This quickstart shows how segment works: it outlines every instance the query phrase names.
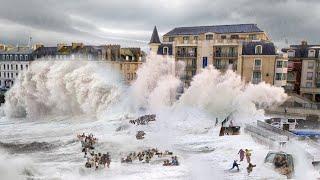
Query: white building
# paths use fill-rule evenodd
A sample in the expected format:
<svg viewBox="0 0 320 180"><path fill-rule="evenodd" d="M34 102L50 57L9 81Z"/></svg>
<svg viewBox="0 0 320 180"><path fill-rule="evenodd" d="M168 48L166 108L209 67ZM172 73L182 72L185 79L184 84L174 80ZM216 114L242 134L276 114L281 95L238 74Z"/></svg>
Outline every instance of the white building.
<svg viewBox="0 0 320 180"><path fill-rule="evenodd" d="M33 51L31 48L27 47L17 47L13 48L0 51L0 88L4 89L8 89L14 84L15 80L21 72L22 71L28 70L30 64L34 59Z"/></svg>

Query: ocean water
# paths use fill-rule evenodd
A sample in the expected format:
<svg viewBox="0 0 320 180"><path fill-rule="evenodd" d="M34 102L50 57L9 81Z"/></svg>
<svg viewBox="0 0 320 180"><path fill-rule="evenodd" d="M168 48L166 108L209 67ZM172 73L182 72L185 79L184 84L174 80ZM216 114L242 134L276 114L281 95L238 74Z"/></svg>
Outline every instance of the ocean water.
<svg viewBox="0 0 320 180"><path fill-rule="evenodd" d="M263 83L256 85L247 85L243 83L238 75L231 71L222 74L211 66L193 78L191 85L180 98L176 99L176 93L181 83L178 77L181 73L184 67L183 63L177 64L171 59L155 56L149 56L147 62L137 71L138 79L130 86L122 84L120 73L103 63L83 61L36 61L30 67L29 71L21 75L14 85L6 95L6 104L1 106L2 116L0 120L0 161L0 179L140 179L282 179L287 179L263 163L265 155L270 149L263 145L256 143L250 136L243 133L237 136L218 136L219 128L214 125L217 117L220 123L226 116L232 114L233 123L242 126L246 123L252 123L256 120L264 118L263 108L269 106L282 103L287 97L283 90ZM84 168L85 159L81 150L81 144L76 140L76 135L83 133L92 133L99 139L95 151L103 153L110 152L112 161L110 168L101 169L96 171ZM120 164L120 159L130 152L143 150L150 148L173 151L178 157L181 166L173 167L166 167L162 166L163 159L154 159L149 163L134 162L130 164ZM252 161L257 166L250 175L246 171L246 163L241 161L240 172L231 172L227 171L232 165L233 160L238 158L237 152L241 148L253 149ZM156 114L156 121L144 126L134 126L128 121L145 114ZM135 135L138 130L146 131L146 137L142 140L136 140Z"/></svg>

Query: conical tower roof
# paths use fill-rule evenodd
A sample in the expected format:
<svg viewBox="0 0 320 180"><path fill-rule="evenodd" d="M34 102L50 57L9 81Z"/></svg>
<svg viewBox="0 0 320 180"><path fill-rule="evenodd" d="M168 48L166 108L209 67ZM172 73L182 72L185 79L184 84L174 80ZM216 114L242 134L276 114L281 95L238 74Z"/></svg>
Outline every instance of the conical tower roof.
<svg viewBox="0 0 320 180"><path fill-rule="evenodd" d="M150 44L153 43L161 43L160 40L156 26L155 26L150 40Z"/></svg>

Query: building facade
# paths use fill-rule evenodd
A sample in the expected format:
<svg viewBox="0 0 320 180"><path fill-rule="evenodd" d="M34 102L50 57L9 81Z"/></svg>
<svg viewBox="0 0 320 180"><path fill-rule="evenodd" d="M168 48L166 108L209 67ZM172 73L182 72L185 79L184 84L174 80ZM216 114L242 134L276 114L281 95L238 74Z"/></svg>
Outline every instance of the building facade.
<svg viewBox="0 0 320 180"><path fill-rule="evenodd" d="M30 64L35 58L33 51L30 47L14 47L16 48L12 48L1 50L0 51L0 87L3 89L8 89L12 86L16 79L22 71L28 70Z"/></svg>
<svg viewBox="0 0 320 180"><path fill-rule="evenodd" d="M185 66L185 73L181 78L184 83L184 86L189 87L192 77L198 73L209 65L213 65L217 69L223 72L229 69L231 69L240 75L245 82L257 83L264 81L271 84L275 84L275 70L276 60L278 57L275 46L269 39L266 33L259 28L256 24L236 24L234 25L202 26L190 27L181 27L175 28L167 33L163 37L163 42L161 42L156 28L155 27L149 44L151 53L155 53L159 55L168 55L173 56L175 60L184 62ZM283 82L287 75L281 75L281 80L277 80L276 85L283 86ZM278 73L282 73L285 74L285 70L279 66Z"/></svg>
<svg viewBox="0 0 320 180"><path fill-rule="evenodd" d="M288 65L288 83L287 90L297 93L313 101L320 102L320 45L309 45L306 41L302 41L301 45L292 45L288 48L281 49L282 51L287 53L289 58Z"/></svg>

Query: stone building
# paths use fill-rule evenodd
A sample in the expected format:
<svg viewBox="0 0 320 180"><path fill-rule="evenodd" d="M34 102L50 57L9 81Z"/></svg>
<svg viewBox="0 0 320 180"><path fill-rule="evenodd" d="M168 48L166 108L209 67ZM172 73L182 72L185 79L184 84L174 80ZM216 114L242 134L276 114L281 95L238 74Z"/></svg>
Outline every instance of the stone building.
<svg viewBox="0 0 320 180"><path fill-rule="evenodd" d="M278 57L275 46L270 40L266 33L255 24L235 24L233 25L201 26L189 27L181 27L175 28L167 33L163 37L163 42L161 42L156 28L155 26L149 45L151 53L162 55L168 55L173 57L177 61L181 61L185 63L185 74L181 77L185 87L189 86L193 76L200 72L209 65L212 65L221 71L225 71L230 68L240 75L247 82L257 83L264 81L271 84L275 84L275 70L276 60ZM285 71L279 66L278 71L284 74ZM281 74L281 82L287 76ZM283 83L277 83L278 86L283 86Z"/></svg>
<svg viewBox="0 0 320 180"><path fill-rule="evenodd" d="M290 47L282 49L282 51L287 53L289 58L288 65L288 79L287 84L288 82L287 90L297 93L313 101L320 102L320 45L309 45L306 41L302 41L300 45L290 45Z"/></svg>

